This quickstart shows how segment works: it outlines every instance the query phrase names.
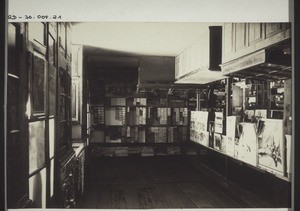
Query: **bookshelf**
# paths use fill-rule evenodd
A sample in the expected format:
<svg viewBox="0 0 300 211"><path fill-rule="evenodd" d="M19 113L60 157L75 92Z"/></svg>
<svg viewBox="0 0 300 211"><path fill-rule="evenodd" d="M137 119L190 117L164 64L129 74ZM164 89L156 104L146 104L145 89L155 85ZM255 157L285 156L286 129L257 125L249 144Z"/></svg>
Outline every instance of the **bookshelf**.
<svg viewBox="0 0 300 211"><path fill-rule="evenodd" d="M166 89L151 89L141 93L137 92L137 70L122 70L126 77L122 78L114 77L111 70L102 70L90 75L90 82L91 92L90 95L90 109L91 113L90 144L93 148L92 153L97 155L108 156L124 156L133 155L150 156L157 155L178 154L181 150L182 144L189 140L189 120L190 107L195 108L195 102L191 107L188 102L189 97L187 90L181 88L171 93Z"/></svg>

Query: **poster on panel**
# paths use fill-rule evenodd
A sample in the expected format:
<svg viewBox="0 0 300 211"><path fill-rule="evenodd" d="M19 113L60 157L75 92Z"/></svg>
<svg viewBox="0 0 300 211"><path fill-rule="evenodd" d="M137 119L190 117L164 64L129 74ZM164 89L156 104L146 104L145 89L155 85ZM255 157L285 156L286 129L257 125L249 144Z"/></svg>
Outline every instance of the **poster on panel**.
<svg viewBox="0 0 300 211"><path fill-rule="evenodd" d="M269 171L276 173L283 174L284 165L285 161L284 150L284 143L283 124L283 120L273 119L261 119L258 124L258 162L259 166Z"/></svg>
<svg viewBox="0 0 300 211"><path fill-rule="evenodd" d="M226 133L227 137L226 142L226 154L232 156L234 156L235 141L236 127L236 117L234 116L229 116L225 119L227 120L226 127Z"/></svg>
<svg viewBox="0 0 300 211"><path fill-rule="evenodd" d="M238 126L239 132L239 136L238 155L238 159L246 163L250 164L254 166L257 166L257 139L256 128L255 124L243 122L244 123L239 123L239 128Z"/></svg>

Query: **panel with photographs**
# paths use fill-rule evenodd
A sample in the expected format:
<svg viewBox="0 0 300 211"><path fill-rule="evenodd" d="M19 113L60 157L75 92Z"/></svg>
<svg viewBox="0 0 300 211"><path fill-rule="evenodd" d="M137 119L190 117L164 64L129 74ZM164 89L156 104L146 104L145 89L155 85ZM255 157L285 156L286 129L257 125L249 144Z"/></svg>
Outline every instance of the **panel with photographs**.
<svg viewBox="0 0 300 211"><path fill-rule="evenodd" d="M209 141L208 122L208 112L204 111L192 111L191 114L190 133L190 138L191 140L201 144L207 146L209 145Z"/></svg>

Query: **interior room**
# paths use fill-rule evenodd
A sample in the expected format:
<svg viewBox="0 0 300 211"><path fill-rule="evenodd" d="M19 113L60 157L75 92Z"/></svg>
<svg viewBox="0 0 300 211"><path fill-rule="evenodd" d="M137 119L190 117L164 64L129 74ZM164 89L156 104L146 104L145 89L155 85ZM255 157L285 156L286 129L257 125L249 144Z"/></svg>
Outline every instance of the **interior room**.
<svg viewBox="0 0 300 211"><path fill-rule="evenodd" d="M112 23L30 22L12 23L8 24L8 63L6 77L6 154L7 198L8 208L74 208L113 209L215 208L290 208L292 203L293 167L293 113L291 31L291 23Z"/></svg>

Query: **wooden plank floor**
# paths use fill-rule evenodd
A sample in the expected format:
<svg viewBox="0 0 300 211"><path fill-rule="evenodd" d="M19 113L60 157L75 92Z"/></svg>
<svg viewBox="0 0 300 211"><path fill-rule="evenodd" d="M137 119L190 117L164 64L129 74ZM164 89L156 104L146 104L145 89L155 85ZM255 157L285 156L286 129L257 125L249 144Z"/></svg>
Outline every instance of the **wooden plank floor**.
<svg viewBox="0 0 300 211"><path fill-rule="evenodd" d="M255 199L246 197L237 192L233 192L230 188L225 188L220 186L207 175L194 168L184 157L179 156L167 157L164 156L160 157L128 157L106 158L96 158L90 159L86 176L86 187L84 196L79 208L123 209L138 209L173 208L249 208L254 207L258 208L268 206L262 200L252 195Z"/></svg>

